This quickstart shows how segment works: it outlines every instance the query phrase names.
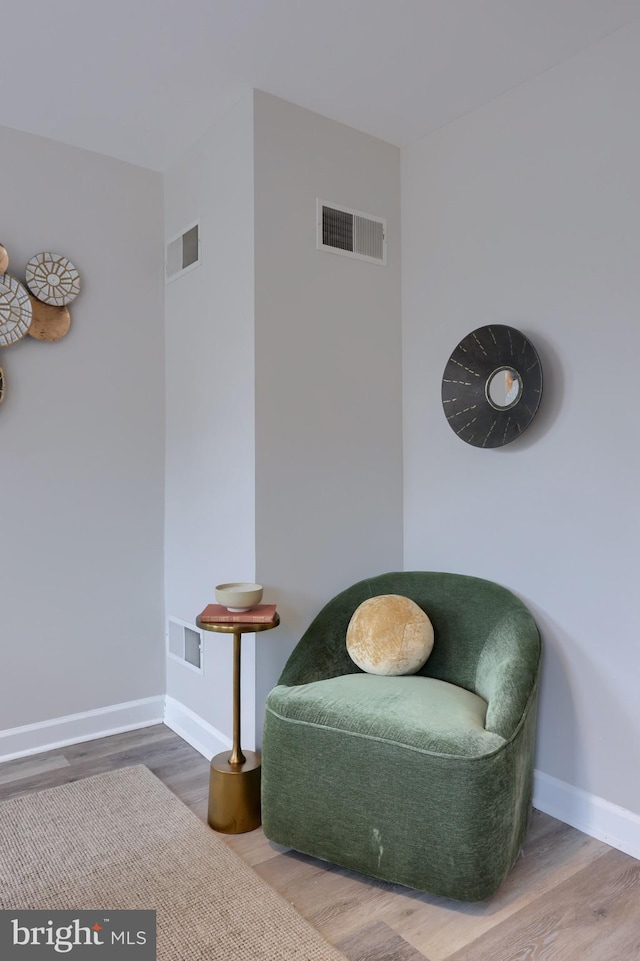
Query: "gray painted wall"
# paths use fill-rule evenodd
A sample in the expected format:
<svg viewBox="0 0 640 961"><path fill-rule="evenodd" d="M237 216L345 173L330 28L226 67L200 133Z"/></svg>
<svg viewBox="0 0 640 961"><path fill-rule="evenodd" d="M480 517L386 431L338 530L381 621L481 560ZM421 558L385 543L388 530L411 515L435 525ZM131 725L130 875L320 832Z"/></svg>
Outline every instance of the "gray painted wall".
<svg viewBox="0 0 640 961"><path fill-rule="evenodd" d="M206 133L165 176L165 227L168 240L200 218L202 241L202 264L166 286L167 402L166 517L166 614L191 624L205 605L214 601L214 586L224 581L253 581L255 574L254 412L253 165L253 98L249 95ZM167 693L225 734L231 734L232 637L208 632L204 636L204 675L200 675L170 658L167 667ZM243 642L243 744L252 747L254 719L252 637Z"/></svg>
<svg viewBox="0 0 640 961"><path fill-rule="evenodd" d="M460 570L510 585L534 609L546 641L537 767L552 776L639 813L635 758L640 728L635 685L639 664L634 603L639 527L636 496L640 459L635 441L635 358L640 346L637 205L640 141L635 124L639 29L635 24L406 151L403 158L404 562L402 552L399 175L396 148L261 93L247 98L166 174L166 237L202 215L205 265L167 288L167 612L190 622L219 579L257 577L282 610L283 627L258 639L257 725L265 697L298 637L327 598L358 577L396 567ZM35 251L56 248L76 261L85 282L68 337L54 346L27 340L2 352L8 395L0 411L5 503L0 621L6 659L0 682L0 730L164 693L162 548L164 426L162 308L162 179L152 172L11 130L0 129L5 194L2 235L17 275ZM478 451L460 442L445 423L440 404L440 378L451 349L471 328L495 321L518 325L538 346L545 372L544 407L524 438L501 451ZM388 217L390 249L387 270L315 251L315 196ZM223 730L230 730L230 652L207 637L205 685L170 671L167 690ZM253 650L248 646L243 691L253 694ZM253 725L254 698L244 699L246 728ZM222 443L229 457L211 453Z"/></svg>
<svg viewBox="0 0 640 961"><path fill-rule="evenodd" d="M540 710L537 768L543 772L639 814L637 755L640 732L637 679L640 662L637 621L640 449L637 442L637 359L640 353L640 233L638 226L640 143L637 121L640 27L635 23L533 81L453 124L403 154L403 269L405 444L405 567L461 571L491 578L515 590L534 610L546 642ZM493 322L515 325L531 338L542 357L545 385L542 410L523 438L500 450L479 450L462 443L447 425L440 403L440 383L445 363L458 341L473 328Z"/></svg>
<svg viewBox="0 0 640 961"><path fill-rule="evenodd" d="M0 730L164 693L162 622L163 594L162 547L164 436L162 281L162 180L159 174L51 141L0 127L3 187L2 238L11 256L10 271L23 281L26 261L38 251L53 250L69 256L81 273L83 289L71 309L72 325L67 337L51 345L28 338L0 352L7 381L7 396L0 409L0 446L2 450L2 543L0 619L4 664L0 673Z"/></svg>
<svg viewBox="0 0 640 961"><path fill-rule="evenodd" d="M255 92L256 575L266 590L265 597L277 602L283 622L278 630L256 636L257 725L260 731L265 696L276 681L288 654L316 612L336 593L362 577L402 567L402 441L400 285L400 156L397 148L264 93ZM388 219L388 268L316 250L315 214L317 197Z"/></svg>

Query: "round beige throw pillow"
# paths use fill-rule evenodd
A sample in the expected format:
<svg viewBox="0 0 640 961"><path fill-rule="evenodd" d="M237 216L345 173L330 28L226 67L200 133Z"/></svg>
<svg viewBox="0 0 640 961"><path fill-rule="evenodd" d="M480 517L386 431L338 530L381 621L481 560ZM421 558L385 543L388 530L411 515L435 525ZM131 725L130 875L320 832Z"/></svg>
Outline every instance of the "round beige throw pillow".
<svg viewBox="0 0 640 961"><path fill-rule="evenodd" d="M367 673L379 675L397 675L414 674L424 665L432 650L434 642L434 631L429 617L414 601L402 595L379 595L366 600L355 610L348 627L346 640L348 653L357 666Z"/></svg>

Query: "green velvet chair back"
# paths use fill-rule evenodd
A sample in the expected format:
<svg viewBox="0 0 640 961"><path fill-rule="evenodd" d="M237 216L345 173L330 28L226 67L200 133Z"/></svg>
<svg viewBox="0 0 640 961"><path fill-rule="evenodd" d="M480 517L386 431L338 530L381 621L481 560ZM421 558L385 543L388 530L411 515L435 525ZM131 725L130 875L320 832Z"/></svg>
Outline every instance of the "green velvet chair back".
<svg viewBox="0 0 640 961"><path fill-rule="evenodd" d="M539 669L541 643L539 634L531 613L513 593L493 582L472 576L435 572L392 572L362 580L334 597L319 613L301 639L286 665L278 684L295 685L361 671L348 655L345 641L348 624L357 607L367 598L383 594L399 594L409 597L427 613L433 624L435 639L433 652L419 673L463 687L483 697L488 702L487 729L508 738L522 716L534 689ZM500 698L493 696L499 687Z"/></svg>

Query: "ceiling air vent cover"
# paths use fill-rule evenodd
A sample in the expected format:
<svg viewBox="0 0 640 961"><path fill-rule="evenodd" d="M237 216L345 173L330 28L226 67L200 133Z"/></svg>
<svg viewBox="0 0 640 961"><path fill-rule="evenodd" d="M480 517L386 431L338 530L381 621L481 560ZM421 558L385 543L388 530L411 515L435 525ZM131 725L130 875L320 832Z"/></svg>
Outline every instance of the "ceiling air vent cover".
<svg viewBox="0 0 640 961"><path fill-rule="evenodd" d="M386 266L387 261L386 242L386 220L343 206L317 199L317 248L345 256Z"/></svg>

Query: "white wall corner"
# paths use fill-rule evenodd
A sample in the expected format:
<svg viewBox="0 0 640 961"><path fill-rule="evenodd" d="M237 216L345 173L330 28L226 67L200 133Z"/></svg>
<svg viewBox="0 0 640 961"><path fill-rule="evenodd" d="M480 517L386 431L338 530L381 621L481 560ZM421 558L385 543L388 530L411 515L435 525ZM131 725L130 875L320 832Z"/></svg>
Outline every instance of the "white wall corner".
<svg viewBox="0 0 640 961"><path fill-rule="evenodd" d="M232 746L231 740L224 734L186 706L167 694L165 701L165 708L164 723L172 730L208 760L220 752L230 750Z"/></svg>
<svg viewBox="0 0 640 961"><path fill-rule="evenodd" d="M164 711L164 695L157 695L152 697L110 706L0 731L0 763L20 757L57 749L68 745L100 738L162 723Z"/></svg>
<svg viewBox="0 0 640 961"><path fill-rule="evenodd" d="M640 860L640 815L634 813L542 772L535 770L533 804L535 808L558 819L599 840Z"/></svg>

